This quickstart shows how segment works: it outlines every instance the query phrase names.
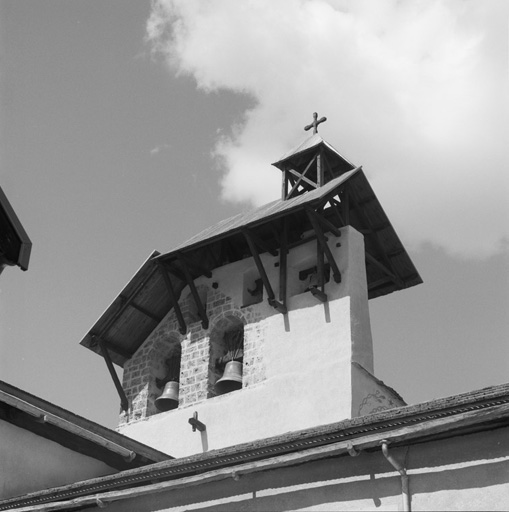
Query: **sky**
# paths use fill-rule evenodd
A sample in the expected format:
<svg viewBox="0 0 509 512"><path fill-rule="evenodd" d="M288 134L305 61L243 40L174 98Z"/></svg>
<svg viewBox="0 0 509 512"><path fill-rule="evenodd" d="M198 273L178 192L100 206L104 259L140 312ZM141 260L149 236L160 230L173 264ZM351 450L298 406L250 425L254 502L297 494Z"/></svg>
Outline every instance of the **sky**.
<svg viewBox="0 0 509 512"><path fill-rule="evenodd" d="M329 119L318 130L350 162L361 166L422 277L422 285L370 301L376 376L397 390L409 404L507 382L509 373L509 150L509 3L503 0L279 0L149 1L133 0L0 0L0 184L34 244L28 272L9 266L0 277L0 379L108 427L116 427L119 400L103 360L78 343L154 249L164 253L217 221L279 197L280 171L269 165L308 136L303 130L315 111Z"/></svg>

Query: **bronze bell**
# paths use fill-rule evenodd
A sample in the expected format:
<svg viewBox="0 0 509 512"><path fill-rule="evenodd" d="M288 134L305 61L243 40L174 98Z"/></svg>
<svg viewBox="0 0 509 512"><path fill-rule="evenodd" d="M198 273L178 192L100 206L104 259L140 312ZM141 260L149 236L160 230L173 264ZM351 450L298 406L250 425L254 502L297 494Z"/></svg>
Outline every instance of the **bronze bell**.
<svg viewBox="0 0 509 512"><path fill-rule="evenodd" d="M226 363L224 372L222 377L216 382L215 387L218 394L223 394L231 392L242 388L242 363L238 361L230 361Z"/></svg>
<svg viewBox="0 0 509 512"><path fill-rule="evenodd" d="M160 411L168 411L174 409L178 407L179 395L179 382L170 381L166 383L163 391L159 397L155 401L156 408Z"/></svg>

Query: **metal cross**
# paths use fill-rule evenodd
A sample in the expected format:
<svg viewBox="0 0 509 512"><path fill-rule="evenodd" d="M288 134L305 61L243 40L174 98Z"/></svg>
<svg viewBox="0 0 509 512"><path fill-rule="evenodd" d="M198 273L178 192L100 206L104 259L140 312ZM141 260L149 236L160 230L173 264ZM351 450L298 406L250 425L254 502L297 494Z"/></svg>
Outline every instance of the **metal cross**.
<svg viewBox="0 0 509 512"><path fill-rule="evenodd" d="M313 128L313 134L317 134L318 132L317 128L318 128L319 123L320 124L328 119L325 117L323 117L319 120L317 120L318 115L315 111L313 114L313 122L310 124L304 127L304 130L307 131Z"/></svg>

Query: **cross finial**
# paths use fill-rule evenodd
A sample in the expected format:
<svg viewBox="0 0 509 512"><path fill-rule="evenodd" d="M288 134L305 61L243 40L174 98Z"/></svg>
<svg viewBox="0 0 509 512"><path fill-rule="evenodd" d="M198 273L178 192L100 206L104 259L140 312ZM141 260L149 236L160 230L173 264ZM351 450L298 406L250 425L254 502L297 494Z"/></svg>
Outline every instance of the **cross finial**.
<svg viewBox="0 0 509 512"><path fill-rule="evenodd" d="M328 119L325 117L323 117L319 120L317 120L318 115L315 111L313 114L313 122L310 124L304 127L304 130L307 131L313 128L313 134L317 134L318 132L317 128L318 128L319 123L320 124Z"/></svg>

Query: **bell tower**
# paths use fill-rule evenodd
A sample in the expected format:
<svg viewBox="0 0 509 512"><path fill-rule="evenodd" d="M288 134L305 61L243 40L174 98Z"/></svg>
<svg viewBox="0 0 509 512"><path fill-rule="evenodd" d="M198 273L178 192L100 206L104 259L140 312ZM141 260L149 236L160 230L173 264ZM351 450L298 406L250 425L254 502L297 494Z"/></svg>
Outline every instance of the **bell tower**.
<svg viewBox="0 0 509 512"><path fill-rule="evenodd" d="M273 164L282 174L281 199L218 223L164 254L153 253L80 343L103 356L121 397L120 432L178 457L322 425L405 404L398 394L375 377L368 300L421 283L420 277L360 167L355 167L318 134L318 125L327 119L313 114L313 122L304 128L314 133ZM119 382L113 364L124 367L123 383Z"/></svg>

